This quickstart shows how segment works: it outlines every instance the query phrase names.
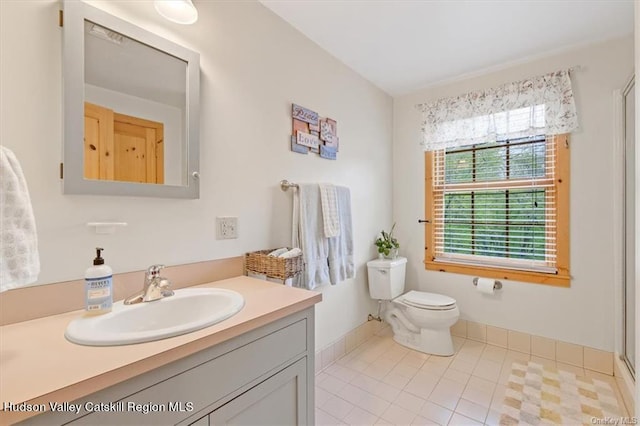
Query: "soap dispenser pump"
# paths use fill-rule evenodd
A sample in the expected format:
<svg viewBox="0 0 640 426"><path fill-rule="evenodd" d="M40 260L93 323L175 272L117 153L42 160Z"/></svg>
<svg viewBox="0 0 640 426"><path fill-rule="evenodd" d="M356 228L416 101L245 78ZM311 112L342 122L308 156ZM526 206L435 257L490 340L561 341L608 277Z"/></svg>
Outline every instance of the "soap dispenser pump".
<svg viewBox="0 0 640 426"><path fill-rule="evenodd" d="M85 309L88 315L97 315L111 312L113 300L112 283L113 278L112 269L108 266L104 264L104 260L101 256L101 252L105 249L97 247L96 250L96 256L93 261L93 266L88 268L85 273Z"/></svg>

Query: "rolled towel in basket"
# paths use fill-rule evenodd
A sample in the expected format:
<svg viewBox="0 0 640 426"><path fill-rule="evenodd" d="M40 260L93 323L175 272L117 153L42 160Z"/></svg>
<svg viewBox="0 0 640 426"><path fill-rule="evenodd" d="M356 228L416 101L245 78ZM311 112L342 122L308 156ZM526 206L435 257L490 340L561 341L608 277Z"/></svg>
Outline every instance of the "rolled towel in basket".
<svg viewBox="0 0 640 426"><path fill-rule="evenodd" d="M279 255L278 257L281 258L292 258L298 256L302 254L302 250L299 248L294 248L292 249Z"/></svg>
<svg viewBox="0 0 640 426"><path fill-rule="evenodd" d="M289 251L289 249L285 247L284 247L271 251L273 252L268 253L268 257L269 256L277 257Z"/></svg>

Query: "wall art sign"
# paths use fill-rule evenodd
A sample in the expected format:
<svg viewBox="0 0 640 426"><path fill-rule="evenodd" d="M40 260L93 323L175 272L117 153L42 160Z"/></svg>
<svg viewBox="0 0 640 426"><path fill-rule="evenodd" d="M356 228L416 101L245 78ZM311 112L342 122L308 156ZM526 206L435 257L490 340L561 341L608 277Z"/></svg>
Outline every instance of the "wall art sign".
<svg viewBox="0 0 640 426"><path fill-rule="evenodd" d="M304 154L308 154L309 150L308 147L300 145L297 142L296 136L291 135L291 150L298 153Z"/></svg>
<svg viewBox="0 0 640 426"><path fill-rule="evenodd" d="M339 139L337 135L337 122L329 118L323 118L320 122L320 136L325 145L332 148L337 152L339 147Z"/></svg>
<svg viewBox="0 0 640 426"><path fill-rule="evenodd" d="M311 148L316 148L320 145L320 141L318 137L314 135L301 132L298 132L296 136L297 136L297 143L298 145L302 145Z"/></svg>
<svg viewBox="0 0 640 426"><path fill-rule="evenodd" d="M306 154L310 151L319 154L321 158L336 160L339 147L339 139L337 135L337 122L330 118L320 117L318 113L314 111L296 104L292 104L292 127L291 150L297 153Z"/></svg>
<svg viewBox="0 0 640 426"><path fill-rule="evenodd" d="M321 145L320 148L320 157L332 160L336 160L336 151L334 148L323 145Z"/></svg>
<svg viewBox="0 0 640 426"><path fill-rule="evenodd" d="M318 118L318 113L315 112L295 104L293 104L292 109L292 117L299 120L307 123L311 125L317 126L319 117Z"/></svg>
<svg viewBox="0 0 640 426"><path fill-rule="evenodd" d="M333 135L331 131L331 128L329 124L326 120L322 120L320 126L320 134L323 141L327 143L332 143L333 139Z"/></svg>

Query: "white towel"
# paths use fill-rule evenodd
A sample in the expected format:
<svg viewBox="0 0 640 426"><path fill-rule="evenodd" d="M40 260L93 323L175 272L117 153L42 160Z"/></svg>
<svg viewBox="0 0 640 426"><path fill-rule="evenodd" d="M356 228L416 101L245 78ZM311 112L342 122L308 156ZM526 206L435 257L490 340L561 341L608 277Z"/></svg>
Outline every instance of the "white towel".
<svg viewBox="0 0 640 426"><path fill-rule="evenodd" d="M0 292L30 284L37 280L40 269L35 220L26 182L20 165L13 152L5 147L0 146Z"/></svg>
<svg viewBox="0 0 640 426"><path fill-rule="evenodd" d="M292 227L292 246L301 248L305 265L304 272L296 277L295 286L312 289L319 285L329 281L328 252L328 241L324 236L321 212L320 190L317 184L299 184L299 188L294 193Z"/></svg>
<svg viewBox="0 0 640 426"><path fill-rule="evenodd" d="M284 253L285 253L290 250L286 247L284 247L282 248L276 249L267 254L269 255L267 256L277 257Z"/></svg>
<svg viewBox="0 0 640 426"><path fill-rule="evenodd" d="M292 258L298 256L302 253L301 249L296 247L292 249L278 255L279 258Z"/></svg>
<svg viewBox="0 0 640 426"><path fill-rule="evenodd" d="M353 254L353 239L350 191L348 187L336 186L338 212L340 227L340 232L338 236L328 239L328 254L330 281L332 285L336 284L347 279L355 277L355 268Z"/></svg>
<svg viewBox="0 0 640 426"><path fill-rule="evenodd" d="M321 201L324 232L324 236L327 238L337 237L340 233L340 227L337 203L336 187L332 184L324 183L319 183Z"/></svg>

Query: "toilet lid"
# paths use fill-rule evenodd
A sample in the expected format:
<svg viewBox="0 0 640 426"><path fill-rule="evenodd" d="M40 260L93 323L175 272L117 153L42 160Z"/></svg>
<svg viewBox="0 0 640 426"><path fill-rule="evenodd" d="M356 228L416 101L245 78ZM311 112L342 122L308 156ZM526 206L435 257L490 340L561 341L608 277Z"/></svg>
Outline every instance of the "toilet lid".
<svg viewBox="0 0 640 426"><path fill-rule="evenodd" d="M407 304L415 307L436 310L445 310L454 308L456 304L456 300L447 296L434 293L415 291L410 291L403 296L403 301Z"/></svg>

